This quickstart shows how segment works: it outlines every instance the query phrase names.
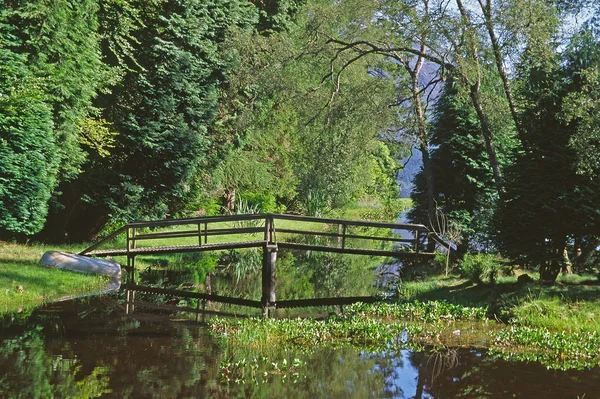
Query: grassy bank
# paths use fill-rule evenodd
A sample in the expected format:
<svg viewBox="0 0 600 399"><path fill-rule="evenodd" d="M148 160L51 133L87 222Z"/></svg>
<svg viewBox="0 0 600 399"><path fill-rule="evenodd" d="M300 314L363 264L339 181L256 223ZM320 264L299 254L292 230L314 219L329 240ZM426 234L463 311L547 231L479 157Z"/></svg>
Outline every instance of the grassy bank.
<svg viewBox="0 0 600 399"><path fill-rule="evenodd" d="M106 285L106 279L102 277L86 275L63 270L47 268L39 265L39 261L43 253L49 250L55 250L59 248L41 245L25 245L9 243L0 241L0 314L27 312L44 303L71 296L81 295L89 292L102 290ZM71 252L77 252L80 247L61 247L60 250Z"/></svg>
<svg viewBox="0 0 600 399"><path fill-rule="evenodd" d="M516 276L499 277L494 283L473 284L469 280L455 276L432 276L421 280L402 283L399 287L398 294L401 299L423 301L445 301L466 306L484 307L488 309L488 317L507 323L532 327L543 327L553 331L562 331L573 332L581 330L600 332L600 283L595 275L561 275L555 285L548 286L537 283L537 275L530 273L533 277L533 282L519 282Z"/></svg>

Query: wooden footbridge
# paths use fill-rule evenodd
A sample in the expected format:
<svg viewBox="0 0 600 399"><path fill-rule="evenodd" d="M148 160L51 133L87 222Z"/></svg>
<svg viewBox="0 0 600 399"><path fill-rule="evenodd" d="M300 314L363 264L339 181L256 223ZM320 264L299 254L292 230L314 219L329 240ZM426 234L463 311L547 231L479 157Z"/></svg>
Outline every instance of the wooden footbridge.
<svg viewBox="0 0 600 399"><path fill-rule="evenodd" d="M295 249L361 255L386 256L406 260L431 257L435 254L426 251L430 239L448 249L448 244L424 225L374 222L275 214L252 214L138 222L127 224L92 246L82 251L80 255L103 257L124 256L127 260L127 282L125 286L128 290L194 298L205 305L207 301L260 308L268 315L270 310L281 308L315 306L343 305L358 302L375 302L377 297L320 298L295 300L276 300L275 284L277 254L279 249ZM191 252L227 250L244 248L263 248L262 277L262 296L260 301L179 290L173 290L137 285L135 279L135 260L137 256ZM187 310L201 312L199 308Z"/></svg>

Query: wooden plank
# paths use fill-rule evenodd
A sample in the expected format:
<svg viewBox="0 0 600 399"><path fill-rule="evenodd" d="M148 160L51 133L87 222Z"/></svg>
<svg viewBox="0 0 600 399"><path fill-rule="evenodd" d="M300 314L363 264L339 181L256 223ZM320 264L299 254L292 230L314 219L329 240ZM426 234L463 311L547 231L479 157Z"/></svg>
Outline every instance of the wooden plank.
<svg viewBox="0 0 600 399"><path fill-rule="evenodd" d="M209 301L257 308L262 308L262 303L258 301L240 298L234 298L211 294L202 293L187 291L144 286L135 284L127 284L124 288L131 291L157 294L162 295L192 298L204 299Z"/></svg>
<svg viewBox="0 0 600 399"><path fill-rule="evenodd" d="M418 224L411 224L389 223L380 222L362 221L342 219L322 218L305 216L291 215L276 214L272 215L273 219L302 221L313 222L317 222L336 225L341 223L346 224L349 226L356 226L373 227L388 228L402 230L408 230L415 231L415 230L428 232L429 230L426 226Z"/></svg>
<svg viewBox="0 0 600 399"><path fill-rule="evenodd" d="M385 256L395 257L397 258L414 259L420 257L432 257L436 254L421 252L419 253L411 252L378 250L374 250L351 248L342 248L327 246L322 246L306 244L289 243L285 242L279 242L278 244L279 248L297 249L339 253L346 254L364 255Z"/></svg>
<svg viewBox="0 0 600 399"><path fill-rule="evenodd" d="M138 308L143 308L155 310L164 310L176 312L186 312L198 314L202 314L222 316L241 318L253 317L245 314L226 312L193 308L173 305L161 304L156 304L151 302L136 300L132 302L130 301L125 303L127 304L136 306L136 310L133 314L138 313Z"/></svg>
<svg viewBox="0 0 600 399"><path fill-rule="evenodd" d="M365 303L374 303L382 300L382 298L370 296L358 296L354 297L321 298L289 300L276 301L274 305L276 309L299 307L327 306L346 305L352 304L360 302Z"/></svg>
<svg viewBox="0 0 600 399"><path fill-rule="evenodd" d="M173 253L198 252L234 249L253 248L262 247L265 243L262 241L247 241L243 242L226 243L212 244L194 245L176 246L144 247L129 250L129 253L126 249L104 250L93 251L87 255L100 257L113 256L121 256L129 254L134 255L166 254Z"/></svg>
<svg viewBox="0 0 600 399"><path fill-rule="evenodd" d="M278 229L278 232L282 233L295 234L299 234L315 236L321 236L339 238L350 238L361 239L374 240L404 243L413 244L417 241L414 239L408 239L391 237L373 236L358 235L333 233L329 232L323 232L309 231L289 229Z"/></svg>
<svg viewBox="0 0 600 399"><path fill-rule="evenodd" d="M171 238L199 237L198 230L187 230L185 231L164 232L156 233L152 233L140 234L136 236L136 240L160 239ZM259 233L263 232L263 228L235 228L231 229L218 229L206 230L203 234L208 236L227 235L246 234Z"/></svg>
<svg viewBox="0 0 600 399"><path fill-rule="evenodd" d="M232 215L212 216L191 218L169 219L164 220L142 221L135 222L127 224L130 227L150 227L148 228L157 227L161 227L192 224L203 223L231 222L238 221L264 219L268 216L265 214L249 214L247 215Z"/></svg>
<svg viewBox="0 0 600 399"><path fill-rule="evenodd" d="M265 244L264 241L252 241L248 242L210 244L181 246L149 247L136 248L129 251L129 255L141 255L162 254L190 252L198 252L261 247ZM306 250L362 255L387 256L412 259L419 257L431 257L435 255L434 253L420 252L418 253L412 252L377 250L369 250L353 248L343 248L283 242L278 242L278 247L282 248ZM86 255L99 257L114 256L123 256L128 254L127 249L117 249L115 250L103 250L93 251Z"/></svg>
<svg viewBox="0 0 600 399"><path fill-rule="evenodd" d="M86 255L102 245L107 242L113 239L120 234L126 231L127 230L127 226L123 226L100 241L85 249L79 253L77 254L82 255Z"/></svg>

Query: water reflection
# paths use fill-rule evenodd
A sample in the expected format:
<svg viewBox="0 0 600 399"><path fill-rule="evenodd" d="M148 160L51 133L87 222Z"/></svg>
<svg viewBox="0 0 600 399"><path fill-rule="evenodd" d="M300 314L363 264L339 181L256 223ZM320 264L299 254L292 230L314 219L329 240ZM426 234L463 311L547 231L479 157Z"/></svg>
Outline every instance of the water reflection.
<svg viewBox="0 0 600 399"><path fill-rule="evenodd" d="M122 302L116 295L92 300L60 303L37 310L30 318L10 322L5 320L0 336L0 397L28 398L69 397L168 398L184 397L229 398L455 398L542 397L546 398L595 397L600 383L599 369L578 372L549 371L538 365L494 360L481 351L459 349L418 352L406 350L398 352L368 353L350 347L317 349L224 347L217 344L200 324L169 321L169 317L140 313L134 318L125 316Z"/></svg>
<svg viewBox="0 0 600 399"><path fill-rule="evenodd" d="M496 360L479 350L454 349L371 353L348 347L256 347L226 346L215 341L194 315L178 312L182 307L201 309L198 299L137 293L134 312L131 306L134 299L123 291L115 294L48 305L35 311L30 317L0 319L0 398L78 398L85 397L146 398L418 398L472 398L533 397L556 398L596 397L600 381L600 369L584 371L549 371L536 364L518 363ZM152 267L138 272L137 281L149 286L258 299L260 295L260 272L256 253L248 251L244 253L187 255L177 258L160 258L145 261ZM380 260L367 257L281 251L277 266L277 299L292 299L373 294L374 269ZM223 311L221 304L207 304L209 311Z"/></svg>

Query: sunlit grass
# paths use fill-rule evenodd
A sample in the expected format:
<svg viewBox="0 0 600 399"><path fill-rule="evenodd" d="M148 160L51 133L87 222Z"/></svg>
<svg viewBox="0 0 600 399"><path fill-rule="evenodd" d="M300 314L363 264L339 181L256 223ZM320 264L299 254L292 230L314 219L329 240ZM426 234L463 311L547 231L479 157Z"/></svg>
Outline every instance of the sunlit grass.
<svg viewBox="0 0 600 399"><path fill-rule="evenodd" d="M45 245L24 245L2 242L0 240L0 314L28 311L46 302L60 299L66 297L81 295L86 293L103 290L107 283L106 278L88 275L44 267L39 265L39 261L43 253L58 248ZM77 252L81 246L67 246L58 249L70 252Z"/></svg>
<svg viewBox="0 0 600 399"><path fill-rule="evenodd" d="M600 287L595 276L587 275L566 275L560 276L555 285L547 286L536 283L518 284L516 276L502 276L493 284L473 285L468 280L453 276L448 277L432 276L419 281L412 281L401 283L398 290L400 298L408 300L443 300L466 306L488 306L491 310L491 315L518 325L547 328L552 331L600 331L600 318L597 313L600 308ZM532 278L537 279L535 274Z"/></svg>

